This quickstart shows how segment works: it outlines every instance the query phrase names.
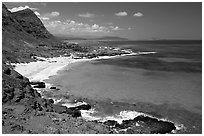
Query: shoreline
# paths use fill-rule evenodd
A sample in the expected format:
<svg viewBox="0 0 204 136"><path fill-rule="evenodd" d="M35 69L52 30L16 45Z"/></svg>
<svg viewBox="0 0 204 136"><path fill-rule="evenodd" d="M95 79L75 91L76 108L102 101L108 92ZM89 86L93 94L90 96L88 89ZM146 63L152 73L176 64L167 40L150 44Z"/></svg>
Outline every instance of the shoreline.
<svg viewBox="0 0 204 136"><path fill-rule="evenodd" d="M83 62L96 60L101 59L108 59L118 57L134 55L146 54L157 53L155 52L139 52L137 53L127 54L115 56L103 56L98 58L88 59L73 59L70 57L66 57L44 58L43 57L44 61L31 62L26 64L20 64L14 65L17 67L13 68L18 72L27 77L31 81L38 81L45 82L46 85L46 89L50 89L48 88L53 85L46 83L45 80L50 78L48 77L52 76L57 75L57 73L65 67L69 66L72 64L79 62ZM121 124L123 120L128 120L133 119L140 115L146 116L160 120L170 122L175 124L176 130L171 132L176 134L176 131L181 130L186 128L183 124L176 123L166 119L161 118L157 118L151 115L150 115L140 112L128 110L126 111L122 111L118 114L113 116L102 117L98 116L90 116L95 113L96 113L95 109L91 108L93 109L87 111L85 110L81 110L82 116L85 120L90 121L95 121L104 122L110 120L114 120ZM81 102L72 103L68 102L61 105L68 107L74 107L79 106L87 103L83 101ZM55 104L59 103L63 99L58 99L50 98L53 99ZM40 91L40 88L36 90Z"/></svg>
<svg viewBox="0 0 204 136"><path fill-rule="evenodd" d="M90 61L104 59L109 59L119 57L129 56L140 55L153 54L158 52L137 52L139 53L134 53L118 55L114 56L98 56L97 58L93 58L89 59L88 58L78 59L73 59L70 57L60 57L46 58L38 57L36 58L40 59L44 61L39 61L27 63L12 63L10 64L15 66L14 69L15 70L21 74L26 77L31 81L43 81L47 79L51 76L57 75L58 71L62 70L65 67L74 63L76 63Z"/></svg>

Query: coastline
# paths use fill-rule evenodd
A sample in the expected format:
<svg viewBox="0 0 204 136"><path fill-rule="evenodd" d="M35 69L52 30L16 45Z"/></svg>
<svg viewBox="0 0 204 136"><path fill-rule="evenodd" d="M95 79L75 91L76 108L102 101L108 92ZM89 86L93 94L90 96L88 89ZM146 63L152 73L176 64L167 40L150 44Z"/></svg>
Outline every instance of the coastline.
<svg viewBox="0 0 204 136"><path fill-rule="evenodd" d="M13 64L11 65L15 65L15 70L25 76L31 81L36 81L45 82L46 86L45 90L48 92L53 90L49 90L49 89L52 85L48 83L46 83L45 79L49 79L49 77L57 75L58 72L64 68L69 66L70 67L74 64L82 62L91 61L99 59L111 59L111 58L127 56L132 55L137 55L146 54L157 53L155 52L137 52L139 53L134 53L121 55L113 56L101 56L97 58L87 59L73 59L70 57L65 57L45 58L38 58L44 61L31 62L26 64L25 63L19 64ZM157 119L159 121L164 121L175 124L176 130L173 130L172 133L176 133L177 131L184 130L185 126L182 124L171 121L165 118L159 118L146 113L140 112L138 112L134 110L125 110L121 111L117 114L110 116L101 116L95 115L98 111L97 112L95 108L91 108L90 110L80 110L82 115L82 118L88 121L97 121L102 123L106 122L110 120L113 120L120 124L124 121L127 120L132 120L137 117L140 116L148 117L153 119ZM84 104L88 103L84 101L79 101L75 98L74 102L72 101L63 100L63 98L57 99L52 97L50 98L54 100L54 104L60 104L69 108L79 106ZM40 92L41 92L42 89L36 89ZM123 130L120 131L127 131L127 129ZM43 94L42 97L44 97ZM139 123L138 126L140 126Z"/></svg>
<svg viewBox="0 0 204 136"><path fill-rule="evenodd" d="M50 76L53 76L57 74L57 72L61 70L65 67L74 63L97 60L102 59L109 59L117 57L131 56L136 55L149 54L153 54L157 52L137 52L139 53L134 53L118 55L114 56L100 56L96 58L88 59L89 58L78 59L74 59L70 57L65 57L59 56L61 57L45 58L39 57L37 58L42 60L40 61L33 62L27 63L12 63L10 64L16 67L14 69L21 74L26 77L31 81L43 81L47 79L49 79Z"/></svg>

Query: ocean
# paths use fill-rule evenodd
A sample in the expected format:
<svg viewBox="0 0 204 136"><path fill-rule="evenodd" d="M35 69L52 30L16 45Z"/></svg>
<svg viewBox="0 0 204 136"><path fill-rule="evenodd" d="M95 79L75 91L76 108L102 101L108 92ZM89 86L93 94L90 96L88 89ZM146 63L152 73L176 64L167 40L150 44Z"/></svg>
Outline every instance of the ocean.
<svg viewBox="0 0 204 136"><path fill-rule="evenodd" d="M202 41L169 41L165 40L163 41L101 41L101 45L117 47L125 49L130 49L135 52L142 51L154 51L158 53L152 54L128 56L119 57L108 59L97 60L85 62L77 63L71 66L66 67L64 70L60 71L58 75L51 78L49 82L61 88L64 92L80 97L101 101L121 102L130 104L145 103L159 106L164 105L170 109L183 110L198 115L202 115ZM166 116L173 116L172 113L167 113ZM156 112L160 115L160 110ZM190 118L190 115L186 118Z"/></svg>

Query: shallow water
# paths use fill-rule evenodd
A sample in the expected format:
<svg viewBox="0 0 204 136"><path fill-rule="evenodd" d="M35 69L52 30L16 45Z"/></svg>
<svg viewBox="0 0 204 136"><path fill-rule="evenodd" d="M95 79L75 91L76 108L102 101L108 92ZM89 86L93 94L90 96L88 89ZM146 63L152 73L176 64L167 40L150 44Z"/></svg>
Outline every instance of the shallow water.
<svg viewBox="0 0 204 136"><path fill-rule="evenodd" d="M88 97L88 98L104 100L102 99L110 99L114 101L119 101L131 103L142 102L148 102L158 104L166 103L183 107L194 112L201 113L202 101L201 88L202 84L201 79L201 74L189 73L179 73L155 71L153 72L147 70L130 68L119 67L107 65L94 65L91 63L84 63L79 66L71 68L71 69L63 73L63 75L58 78L56 82L58 85L63 86L64 90L67 90L73 94L77 96Z"/></svg>
<svg viewBox="0 0 204 136"><path fill-rule="evenodd" d="M60 72L59 76L54 77L51 82L62 87L65 92L70 92L76 96L87 97L92 99L105 100L109 99L115 101L132 103L141 102L147 102L155 104L162 104L166 103L177 108L181 107L193 112L200 113L202 112L202 57L201 44L193 43L187 44L186 42L182 43L176 43L138 43L118 44L117 46L124 48L130 48L136 51L157 51L157 54L150 55L130 56L105 60L99 60L78 64L72 67L68 66L64 70Z"/></svg>

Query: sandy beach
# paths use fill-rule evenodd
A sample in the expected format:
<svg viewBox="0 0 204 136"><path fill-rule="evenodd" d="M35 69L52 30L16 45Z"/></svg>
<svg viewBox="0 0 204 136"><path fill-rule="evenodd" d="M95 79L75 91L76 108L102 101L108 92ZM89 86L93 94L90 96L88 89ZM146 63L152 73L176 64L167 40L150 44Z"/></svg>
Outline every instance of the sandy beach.
<svg viewBox="0 0 204 136"><path fill-rule="evenodd" d="M28 78L29 78L30 81L42 81L49 78L49 76L51 76L56 75L59 70L64 69L62 68L73 63L85 61L87 61L87 59L72 59L69 57L55 57L53 58L43 58L44 61L40 61L27 63L15 64L15 70L20 73L24 76Z"/></svg>
<svg viewBox="0 0 204 136"><path fill-rule="evenodd" d="M123 54L119 56L99 56L98 58L86 59L88 58L80 59L74 59L70 57L61 57L45 58L39 57L37 58L42 60L40 61L33 62L27 63L13 63L11 64L15 66L15 70L21 74L26 77L31 81L43 81L51 76L52 76L56 75L58 71L63 69L64 67L72 64L75 63L89 61L100 59L107 59L124 56L138 55L147 54L153 54L157 52L139 52L137 53Z"/></svg>

